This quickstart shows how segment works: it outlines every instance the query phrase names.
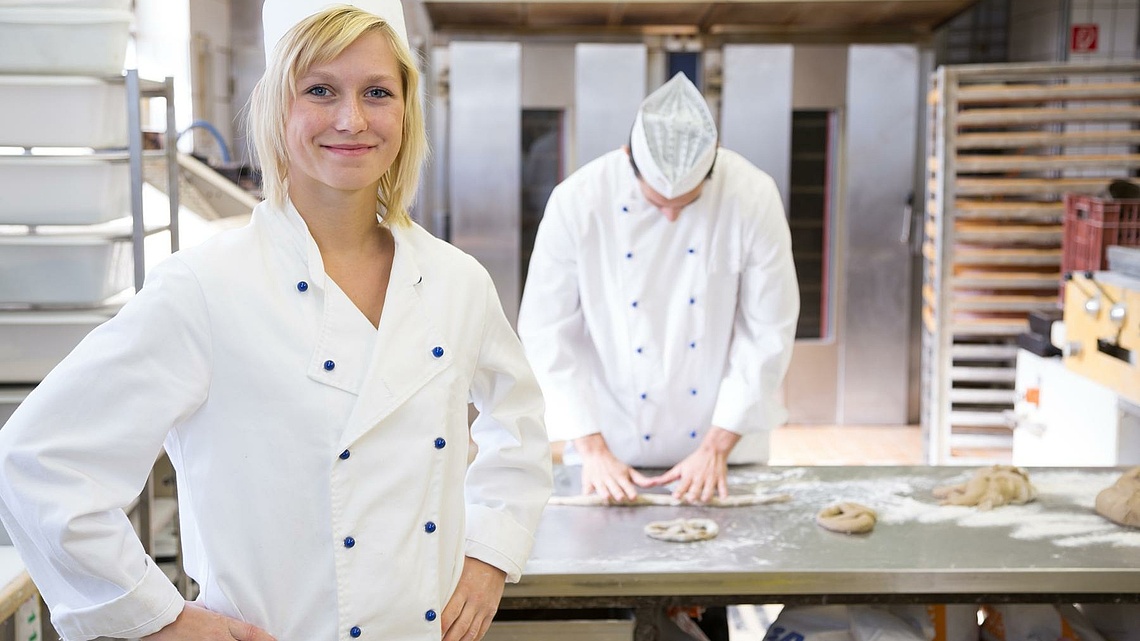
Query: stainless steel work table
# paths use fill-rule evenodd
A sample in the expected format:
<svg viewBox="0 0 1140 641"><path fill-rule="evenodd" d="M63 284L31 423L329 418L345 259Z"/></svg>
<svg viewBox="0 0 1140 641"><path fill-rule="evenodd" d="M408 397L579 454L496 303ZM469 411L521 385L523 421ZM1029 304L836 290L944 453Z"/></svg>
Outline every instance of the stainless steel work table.
<svg viewBox="0 0 1140 641"><path fill-rule="evenodd" d="M738 508L684 507L584 507L548 506L538 528L534 550L521 581L506 588L502 609L564 609L621 607L648 611L668 605L718 605L738 603L1140 602L1140 531L1112 524L1092 511L1096 494L1119 478L1123 468L1027 468L1040 497L1034 503L985 511L955 506L939 506L931 491L934 487L968 480L976 468L948 467L742 467L730 469L730 493L788 493L792 498L788 503ZM854 500L878 510L880 520L872 533L846 536L824 530L814 523L815 513L838 500ZM710 517L721 526L718 538L698 543L674 543L652 540L643 534L645 523L684 516ZM555 466L555 494L570 495L579 493L579 467ZM656 632L639 627L636 639L653 639Z"/></svg>

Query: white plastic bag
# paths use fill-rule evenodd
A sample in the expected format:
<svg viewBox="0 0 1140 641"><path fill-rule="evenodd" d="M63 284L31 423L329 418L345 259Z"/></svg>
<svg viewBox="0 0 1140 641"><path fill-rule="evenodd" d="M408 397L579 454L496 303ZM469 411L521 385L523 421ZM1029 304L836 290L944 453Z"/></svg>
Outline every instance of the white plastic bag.
<svg viewBox="0 0 1140 641"><path fill-rule="evenodd" d="M978 641L977 608L971 605L836 606L786 607L769 629L764 641Z"/></svg>
<svg viewBox="0 0 1140 641"><path fill-rule="evenodd" d="M1140 605L1134 604L1098 604L1083 604L1077 605L1085 617L1107 641L1140 641Z"/></svg>
<svg viewBox="0 0 1140 641"><path fill-rule="evenodd" d="M983 607L986 617L982 627L982 641L1105 641L1104 637L1100 635L1077 609L1071 605L1025 604L1002 604Z"/></svg>

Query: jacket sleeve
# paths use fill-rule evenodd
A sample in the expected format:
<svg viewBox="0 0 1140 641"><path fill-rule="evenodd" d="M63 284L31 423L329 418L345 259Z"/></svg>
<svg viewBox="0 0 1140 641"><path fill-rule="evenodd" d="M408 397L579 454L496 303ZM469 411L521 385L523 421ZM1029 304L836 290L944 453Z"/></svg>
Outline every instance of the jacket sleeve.
<svg viewBox="0 0 1140 641"><path fill-rule="evenodd" d="M504 570L509 582L518 582L533 545L533 535L544 507L552 492L551 453L543 422L543 398L519 341L507 321L490 277L481 269L486 295L482 341L472 384L471 399L479 413L470 430L478 451L468 470L465 487L467 530L466 554Z"/></svg>
<svg viewBox="0 0 1140 641"><path fill-rule="evenodd" d="M713 415L712 425L742 434L775 428L786 420L786 412L776 395L790 362L799 312L799 294L791 247L790 233L779 194L773 182L769 178L759 185L760 192L754 200L758 209L752 216L746 215L745 254L726 372L721 383Z"/></svg>
<svg viewBox="0 0 1140 641"><path fill-rule="evenodd" d="M146 286L114 317L90 333L23 402L0 433L0 517L52 613L52 622L66 640L75 641L100 637L131 638L154 633L177 618L185 601L144 550L124 510L139 494L169 430L204 402L210 370L208 324L202 294L192 273L176 256L151 272Z"/></svg>
<svg viewBox="0 0 1140 641"><path fill-rule="evenodd" d="M578 235L568 218L577 201L569 198L571 192L563 182L552 194L537 232L518 318L519 334L546 401L546 425L551 441L571 440L602 431L595 410L592 377L597 365L596 349L588 333L580 299L578 276Z"/></svg>

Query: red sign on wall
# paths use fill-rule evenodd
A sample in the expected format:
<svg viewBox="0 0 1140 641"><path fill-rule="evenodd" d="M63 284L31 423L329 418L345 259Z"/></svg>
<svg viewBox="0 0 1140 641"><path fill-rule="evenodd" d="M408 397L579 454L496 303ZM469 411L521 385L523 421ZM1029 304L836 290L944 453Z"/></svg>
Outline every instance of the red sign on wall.
<svg viewBox="0 0 1140 641"><path fill-rule="evenodd" d="M1073 53L1089 53L1096 52L1098 47L1098 24L1093 23L1091 24L1078 24L1072 25L1071 30L1070 51Z"/></svg>

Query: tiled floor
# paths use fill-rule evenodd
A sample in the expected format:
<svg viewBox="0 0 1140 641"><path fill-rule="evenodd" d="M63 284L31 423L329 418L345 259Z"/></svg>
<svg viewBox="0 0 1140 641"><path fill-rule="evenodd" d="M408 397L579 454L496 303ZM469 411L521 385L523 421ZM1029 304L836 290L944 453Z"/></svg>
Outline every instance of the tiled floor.
<svg viewBox="0 0 1140 641"><path fill-rule="evenodd" d="M775 465L917 465L924 463L921 432L919 426L803 426L789 425L776 429L772 435L769 463Z"/></svg>

